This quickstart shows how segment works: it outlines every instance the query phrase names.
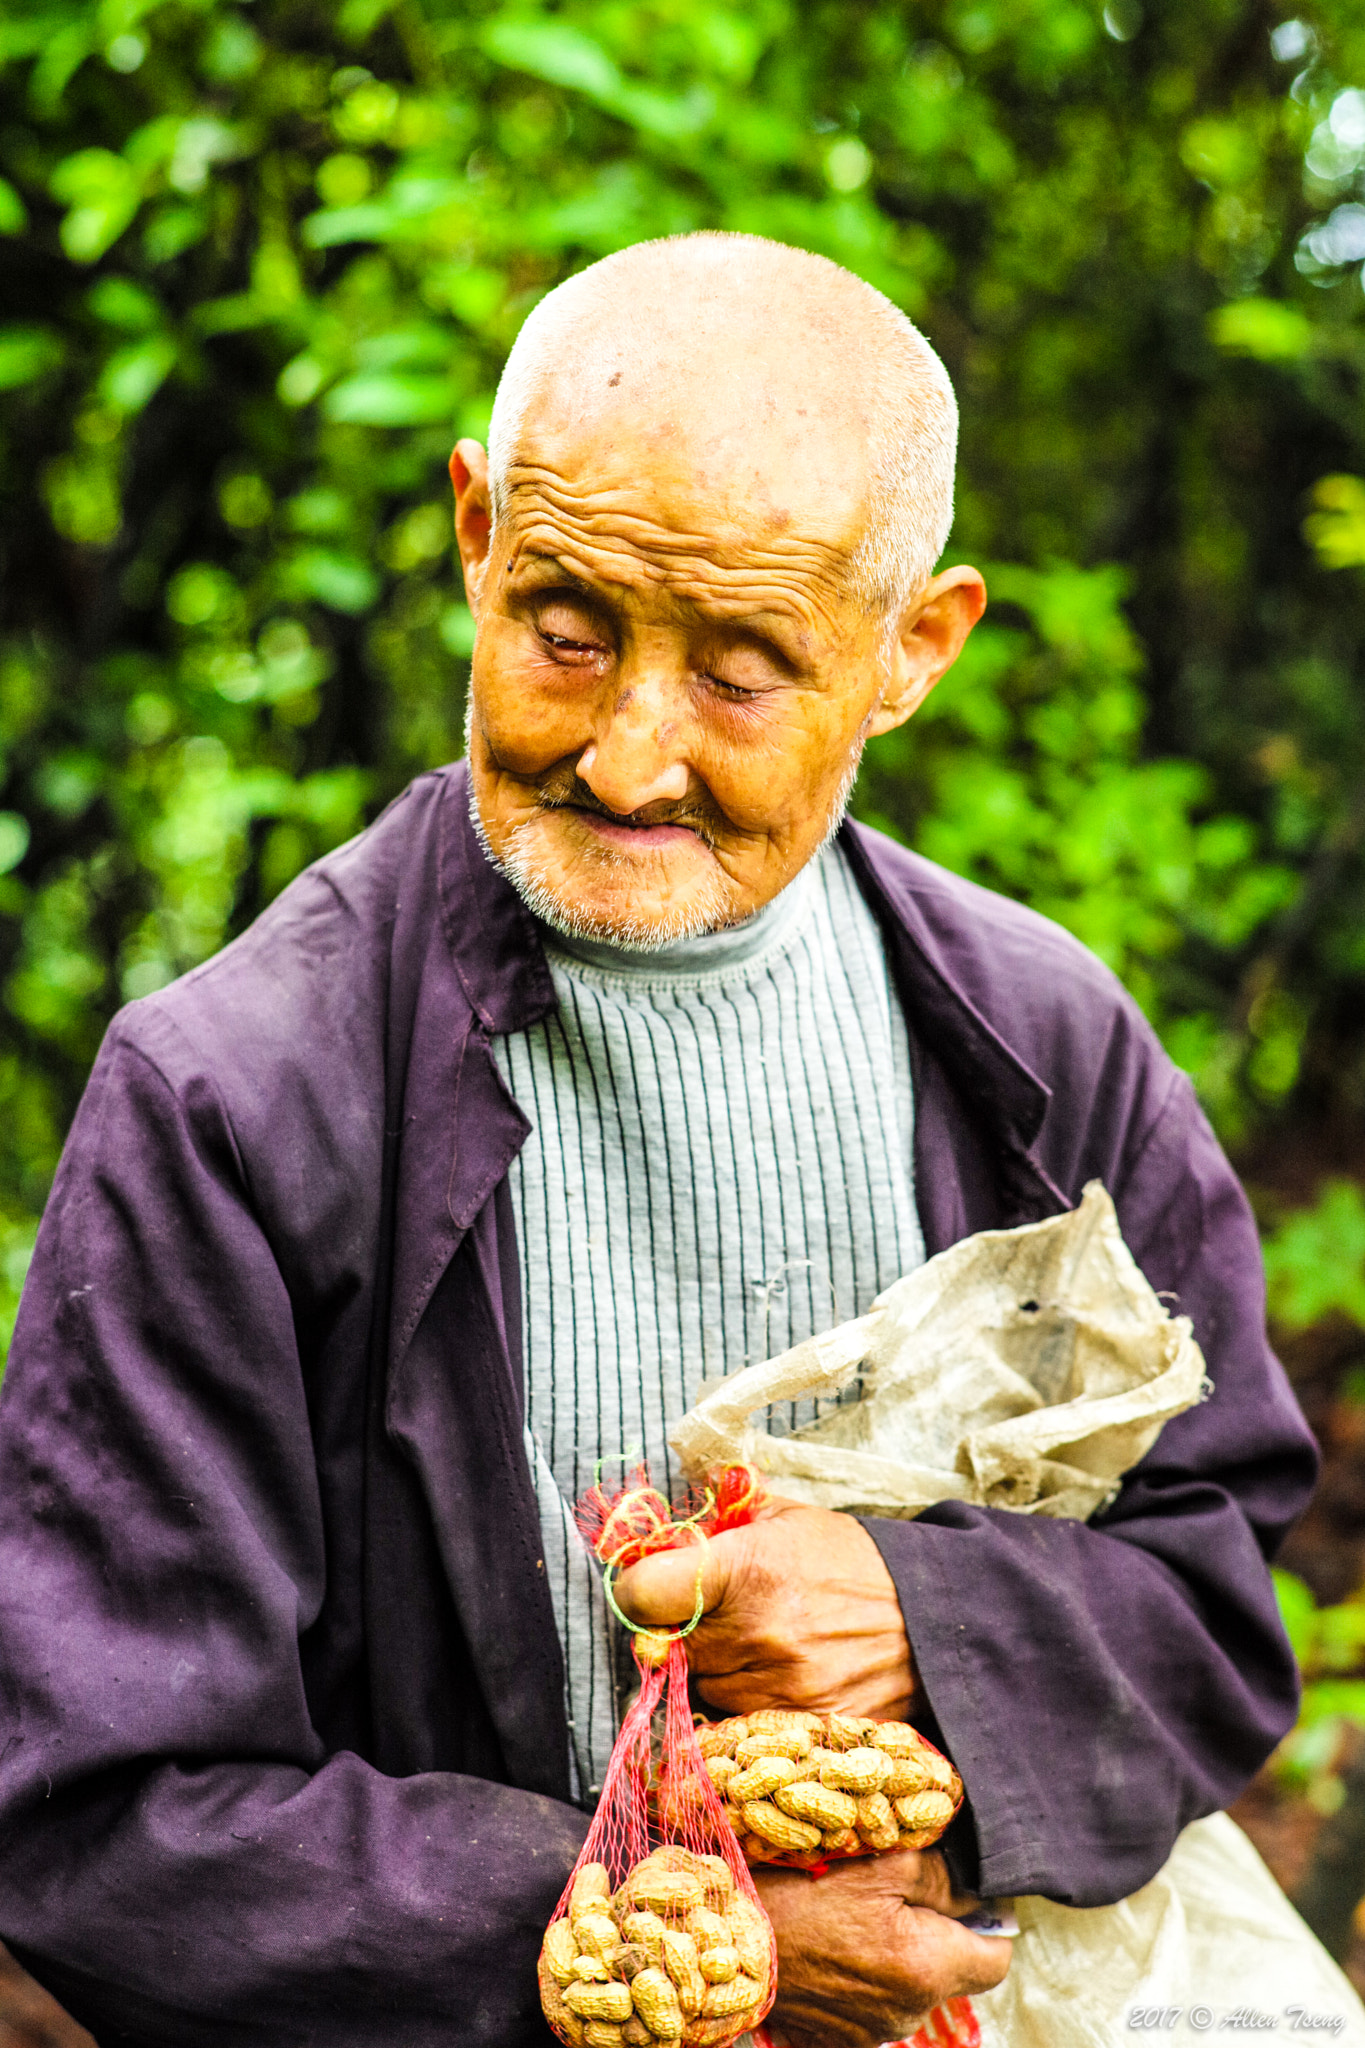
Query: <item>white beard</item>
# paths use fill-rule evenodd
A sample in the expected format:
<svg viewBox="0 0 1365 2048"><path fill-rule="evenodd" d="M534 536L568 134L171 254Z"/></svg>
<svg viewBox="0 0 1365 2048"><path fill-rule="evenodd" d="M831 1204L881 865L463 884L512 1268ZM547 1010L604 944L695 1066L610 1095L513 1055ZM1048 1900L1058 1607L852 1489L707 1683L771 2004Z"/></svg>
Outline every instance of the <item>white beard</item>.
<svg viewBox="0 0 1365 2048"><path fill-rule="evenodd" d="M501 856L493 850L479 809L472 774L469 787L470 818L488 860L506 876L528 909L540 921L566 939L612 945L633 952L647 953L714 933L742 921L730 914L726 876L717 863L710 878L691 893L688 902L645 922L627 910L616 913L588 913L546 878L546 857L537 845L535 816L514 828ZM810 859L823 852L842 824L859 770L865 736L860 733L832 804L823 834ZM627 853L605 846L587 856L599 871L638 872L638 860ZM472 695L465 721L465 751L468 758L472 736Z"/></svg>

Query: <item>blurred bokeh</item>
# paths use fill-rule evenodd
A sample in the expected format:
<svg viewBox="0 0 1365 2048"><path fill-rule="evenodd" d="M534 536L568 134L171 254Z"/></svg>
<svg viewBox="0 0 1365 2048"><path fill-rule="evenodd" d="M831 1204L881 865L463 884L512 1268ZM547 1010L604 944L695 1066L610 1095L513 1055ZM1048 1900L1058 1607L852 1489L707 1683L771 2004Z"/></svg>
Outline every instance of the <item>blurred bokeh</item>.
<svg viewBox="0 0 1365 2048"><path fill-rule="evenodd" d="M1293 17L1257 0L748 0L513 0L8 0L0 12L0 533L0 1315L7 1330L65 1126L109 1014L209 956L311 859L357 830L415 771L458 754L472 625L454 568L444 462L455 433L482 434L500 362L527 309L562 276L625 242L707 225L758 232L824 252L871 280L921 323L954 374L965 417L954 555L985 567L994 603L959 667L911 727L870 749L857 808L939 860L1060 918L1117 969L1189 1072L1245 1175L1265 1228L1276 1329L1330 1461L1322 1496L1286 1558L1285 1599L1311 1682L1304 1722L1261 1789L1264 1823L1299 1829L1278 1868L1304 1883L1318 1828L1339 1825L1365 1723L1365 364L1365 3L1329 0Z"/></svg>

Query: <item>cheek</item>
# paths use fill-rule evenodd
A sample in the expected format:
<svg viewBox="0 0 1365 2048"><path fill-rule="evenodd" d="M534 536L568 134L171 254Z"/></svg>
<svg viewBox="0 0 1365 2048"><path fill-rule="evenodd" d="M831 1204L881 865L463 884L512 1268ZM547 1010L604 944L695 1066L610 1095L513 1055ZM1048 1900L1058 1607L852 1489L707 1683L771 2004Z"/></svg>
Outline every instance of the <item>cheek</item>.
<svg viewBox="0 0 1365 2048"><path fill-rule="evenodd" d="M817 815L822 821L842 780L857 728L845 730L846 720L833 717L824 701L810 697L791 699L769 712L708 720L708 739L699 768L719 805L738 827L781 835L800 832Z"/></svg>
<svg viewBox="0 0 1365 2048"><path fill-rule="evenodd" d="M599 679L582 670L568 671L542 658L528 657L524 648L509 645L501 635L480 641L471 678L475 718L488 747L499 766L513 773L535 775L588 743L592 732L592 712L600 685Z"/></svg>

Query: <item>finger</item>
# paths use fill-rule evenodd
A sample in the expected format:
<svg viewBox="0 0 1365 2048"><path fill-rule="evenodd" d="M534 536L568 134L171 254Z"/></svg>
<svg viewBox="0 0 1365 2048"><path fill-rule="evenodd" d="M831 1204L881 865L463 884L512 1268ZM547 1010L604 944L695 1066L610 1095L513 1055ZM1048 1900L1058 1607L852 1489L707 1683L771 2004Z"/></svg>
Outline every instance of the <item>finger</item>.
<svg viewBox="0 0 1365 2048"><path fill-rule="evenodd" d="M696 1609L699 1581L704 1612L714 1608L723 1596L729 1576L721 1538L718 1543L653 1554L621 1574L614 1588L616 1601L631 1622L647 1627L677 1626L690 1621Z"/></svg>
<svg viewBox="0 0 1365 2048"><path fill-rule="evenodd" d="M1001 1982L1010 1968L1011 1945L1008 1941L984 1937L927 1907L908 1908L905 1951L900 1959L908 1979L931 2008L949 1997L984 1992Z"/></svg>

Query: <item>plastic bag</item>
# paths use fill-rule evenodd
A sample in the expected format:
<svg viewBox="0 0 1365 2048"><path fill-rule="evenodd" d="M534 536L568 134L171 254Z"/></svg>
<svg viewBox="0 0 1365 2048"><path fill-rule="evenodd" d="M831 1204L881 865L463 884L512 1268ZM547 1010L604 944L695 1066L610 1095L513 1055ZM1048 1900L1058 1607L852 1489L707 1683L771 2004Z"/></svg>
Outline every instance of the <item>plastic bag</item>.
<svg viewBox="0 0 1365 2048"><path fill-rule="evenodd" d="M1014 1902L1020 1925L1011 1972L997 1989L973 1999L982 2048L1107 2048L1147 2031L1182 2042L1199 2035L1315 2038L1365 2048L1365 2009L1351 1984L1292 1907L1248 1839L1227 1815L1217 1813L1186 1828L1163 1870L1132 1897L1112 1907L1076 1909L1035 1897Z"/></svg>
<svg viewBox="0 0 1365 2048"><path fill-rule="evenodd" d="M1100 1183L1092 1182L1076 1211L1013 1231L984 1232L961 1241L882 1292L868 1314L720 1381L703 1382L696 1404L669 1437L691 1481L717 1466L744 1460L784 1497L878 1516L907 1517L942 1499L1083 1520L1114 1496L1124 1473L1151 1448L1164 1422L1201 1399L1205 1366L1187 1318L1170 1316L1123 1244L1112 1202ZM862 1378L861 1398L781 1437L750 1426L750 1415L771 1403L833 1398L857 1378Z"/></svg>
<svg viewBox="0 0 1365 2048"><path fill-rule="evenodd" d="M670 2042L685 2048L722 2048L759 2023L771 2007L776 1983L776 1945L745 1860L702 1759L692 1719L684 1638L690 1628L675 1633L635 1631L640 1691L623 1719L588 1837L545 1935L539 1968L542 2009L552 2029L567 2048L647 2048ZM613 1572L650 1553L691 1543L748 1519L756 1496L753 1475L727 1472L696 1513L677 1515L643 1477L615 1498L596 1487L581 1507L581 1524L607 1568L608 1596ZM655 1755L655 1720L662 1704L662 1727Z"/></svg>
<svg viewBox="0 0 1365 2048"><path fill-rule="evenodd" d="M1125 1471L1151 1448L1164 1422L1202 1397L1205 1369L1187 1319L1169 1316L1124 1246L1111 1200L1099 1183L1090 1183L1077 1210L1038 1225L966 1238L884 1292L867 1316L708 1387L671 1439L691 1477L715 1460L746 1456L783 1495L831 1508L904 1517L947 1497L1018 1512L1085 1519L1114 1495ZM1019 1925L1011 1971L995 1991L938 2009L908 2048L979 2040L982 2048L1109 2048L1135 2031L1314 2033L1365 2048L1365 2012L1351 1985L1307 1928L1233 1821L1217 1814L1184 1830L1165 1868L1135 1895L1115 1906L1074 1910L1037 1897L1012 1901ZM861 1372L863 1398L779 1439L750 1428L749 1415L769 1402L836 1395Z"/></svg>

